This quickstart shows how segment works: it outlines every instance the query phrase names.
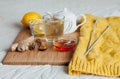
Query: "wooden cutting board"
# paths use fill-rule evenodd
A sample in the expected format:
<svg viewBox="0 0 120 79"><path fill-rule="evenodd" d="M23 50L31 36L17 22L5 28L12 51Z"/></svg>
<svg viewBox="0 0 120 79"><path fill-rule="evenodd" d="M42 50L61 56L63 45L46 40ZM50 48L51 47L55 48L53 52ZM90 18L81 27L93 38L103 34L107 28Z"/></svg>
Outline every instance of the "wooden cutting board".
<svg viewBox="0 0 120 79"><path fill-rule="evenodd" d="M8 52L3 61L3 64L14 65L42 65L46 64L55 65L64 65L68 64L73 55L74 51L66 52L61 52L54 49L52 44L48 44L48 49L45 51L32 50L31 52L30 50L28 51L23 52L19 53L21 52L16 52L8 51ZM30 31L29 29L23 29L19 34L15 40L14 43L18 42L31 36ZM79 35L76 31L75 33L69 34L68 35L68 36L72 36L79 37ZM44 39L44 37L39 37L42 39Z"/></svg>

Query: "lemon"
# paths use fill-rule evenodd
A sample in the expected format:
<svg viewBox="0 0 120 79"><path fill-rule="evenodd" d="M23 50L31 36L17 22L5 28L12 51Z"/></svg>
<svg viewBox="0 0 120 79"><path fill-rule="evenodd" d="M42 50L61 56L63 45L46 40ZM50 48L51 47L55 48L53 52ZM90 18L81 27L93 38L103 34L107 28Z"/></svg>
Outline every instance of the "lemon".
<svg viewBox="0 0 120 79"><path fill-rule="evenodd" d="M39 13L35 12L28 12L25 14L24 15L21 21L22 23L25 27L29 27L29 22L32 21L36 20L37 19L41 19L42 17Z"/></svg>

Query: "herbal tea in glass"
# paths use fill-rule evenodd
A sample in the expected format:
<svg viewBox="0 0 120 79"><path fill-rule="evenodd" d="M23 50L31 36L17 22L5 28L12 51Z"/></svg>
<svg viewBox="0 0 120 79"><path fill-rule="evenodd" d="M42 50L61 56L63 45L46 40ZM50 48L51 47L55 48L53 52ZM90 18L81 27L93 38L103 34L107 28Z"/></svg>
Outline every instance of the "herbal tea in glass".
<svg viewBox="0 0 120 79"><path fill-rule="evenodd" d="M46 15L46 17L45 15L43 20L44 24L44 27L45 37L48 42L53 42L53 40L58 38L62 36L64 31L64 17L62 18L53 18Z"/></svg>

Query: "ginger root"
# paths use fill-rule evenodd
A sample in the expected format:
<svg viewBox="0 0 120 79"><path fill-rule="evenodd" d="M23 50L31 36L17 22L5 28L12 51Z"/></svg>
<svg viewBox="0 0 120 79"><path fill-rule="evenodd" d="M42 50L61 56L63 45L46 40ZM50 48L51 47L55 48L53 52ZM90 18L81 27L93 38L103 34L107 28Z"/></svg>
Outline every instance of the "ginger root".
<svg viewBox="0 0 120 79"><path fill-rule="evenodd" d="M33 45L34 41L34 36L32 36L28 38L19 42L12 45L11 47L11 51L16 51L16 50L20 52L24 51L29 50L29 46L32 45Z"/></svg>
<svg viewBox="0 0 120 79"><path fill-rule="evenodd" d="M16 49L18 45L18 43L16 43L11 46L11 51L16 51Z"/></svg>

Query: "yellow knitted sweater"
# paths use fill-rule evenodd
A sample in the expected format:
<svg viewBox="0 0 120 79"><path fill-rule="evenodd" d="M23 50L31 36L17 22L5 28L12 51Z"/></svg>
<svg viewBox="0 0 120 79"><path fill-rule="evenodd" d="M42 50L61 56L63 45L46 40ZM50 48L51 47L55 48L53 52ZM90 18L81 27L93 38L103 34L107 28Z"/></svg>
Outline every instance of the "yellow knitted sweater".
<svg viewBox="0 0 120 79"><path fill-rule="evenodd" d="M80 31L80 35L78 44L72 59L71 60L69 64L69 66L68 70L69 74L73 75L88 74L93 74L107 76L120 76L120 17L117 17L115 16L103 18L104 17L97 17L86 13L87 21L82 27L81 25ZM111 26L108 30L99 40L91 50L88 55L89 56L85 56L85 52L88 50L88 46L92 32L93 27L94 27L96 17L98 20L96 24L96 27L94 31L94 35L93 36L91 45L92 44L96 41L96 40L102 33L109 24Z"/></svg>

